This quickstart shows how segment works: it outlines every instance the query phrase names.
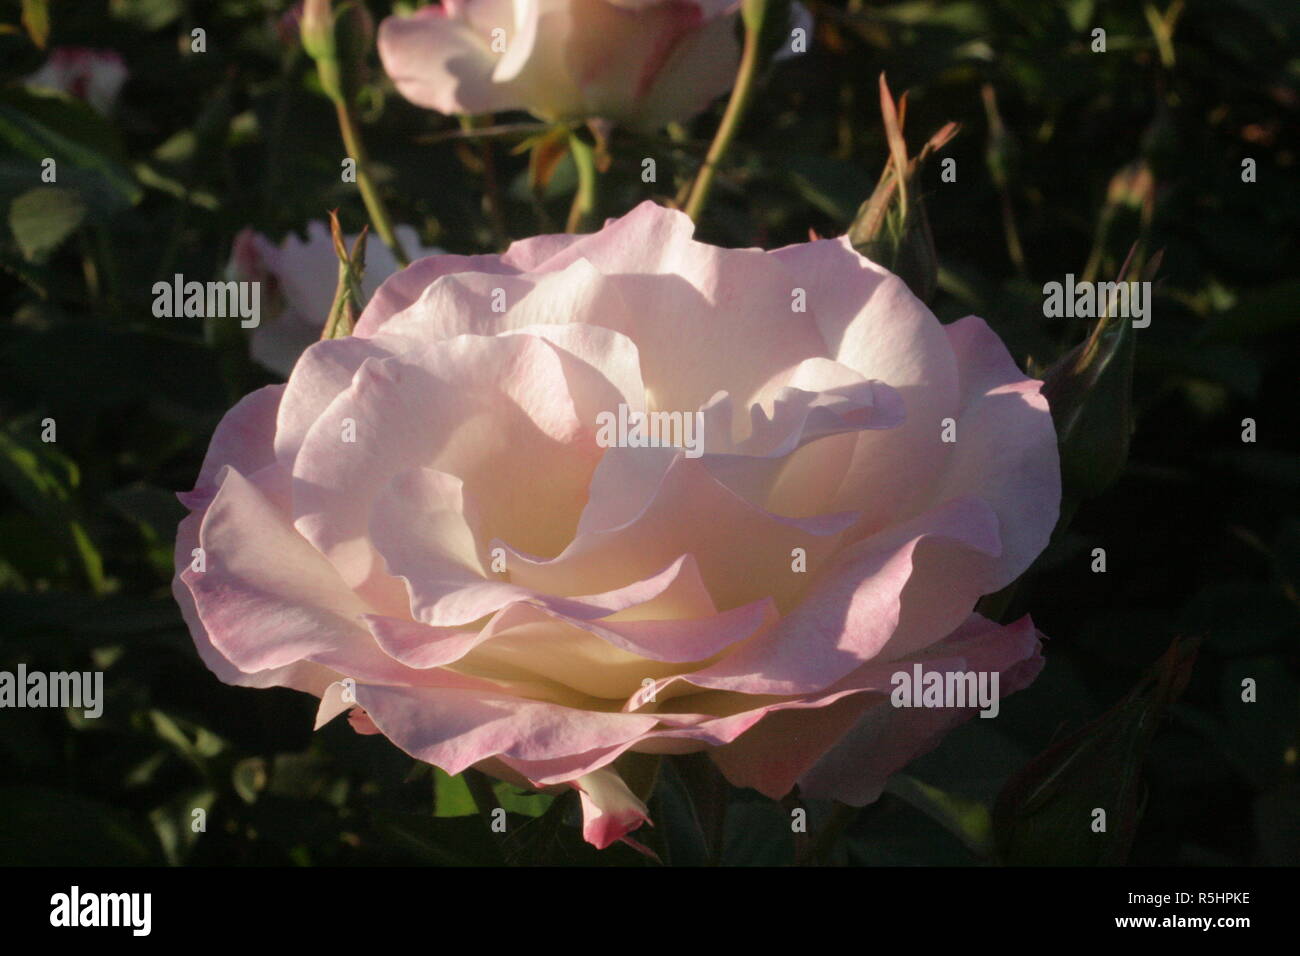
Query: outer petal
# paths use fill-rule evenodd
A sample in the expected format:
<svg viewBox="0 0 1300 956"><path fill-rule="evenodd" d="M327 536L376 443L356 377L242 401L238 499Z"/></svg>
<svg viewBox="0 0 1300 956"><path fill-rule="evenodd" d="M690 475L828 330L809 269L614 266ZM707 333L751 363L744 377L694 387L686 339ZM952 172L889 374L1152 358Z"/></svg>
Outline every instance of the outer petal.
<svg viewBox="0 0 1300 956"><path fill-rule="evenodd" d="M952 456L935 492L938 499L959 495L978 495L991 505L999 517L1002 552L990 587L1001 588L1019 576L1046 547L1058 517L1061 494L1060 465L1055 431L1046 399L1040 394L1041 382L1022 375L1002 342L982 319L971 316L945 327L959 366L965 406L957 420Z"/></svg>
<svg viewBox="0 0 1300 956"><path fill-rule="evenodd" d="M214 432L193 490L180 496L183 503L192 509L206 504L216 492L218 474L228 466L246 475L251 475L274 461L273 445L277 416L285 385L270 385L247 394L221 419Z"/></svg>
<svg viewBox="0 0 1300 956"><path fill-rule="evenodd" d="M625 317L632 310L615 285L604 277L587 261L579 258L558 269L526 275L484 271L464 271L439 277L402 311L390 317L376 335L380 338L394 333L423 341L449 338L462 334L490 335L531 326L564 325L590 317L602 317L602 322L589 323L613 328L628 321L603 321L608 317Z"/></svg>
<svg viewBox="0 0 1300 956"><path fill-rule="evenodd" d="M249 479L230 469L204 516L199 538L206 555L206 568L200 572L189 567L179 575L191 593L197 613L213 646L239 670L249 673L287 667L308 659L335 671L368 679L402 680L419 675L400 666L377 650L359 619L371 609L346 588L330 564L293 530L268 484L275 478L268 468Z"/></svg>
<svg viewBox="0 0 1300 956"><path fill-rule="evenodd" d="M479 32L466 20L446 16L440 7L427 7L409 17L388 17L382 21L378 35L378 50L385 70L401 94L413 103L447 114L478 114L518 108L525 104L518 84L495 82L492 75L500 55L491 51L491 30Z"/></svg>
<svg viewBox="0 0 1300 956"><path fill-rule="evenodd" d="M358 320L354 335L368 337L377 333L389 318L413 305L435 281L443 276L469 272L476 272L497 275L515 275L551 271L550 261L583 237L579 235L560 234L535 236L514 241L504 254L467 256L444 254L414 260L408 267L385 280L368 303Z"/></svg>
<svg viewBox="0 0 1300 956"><path fill-rule="evenodd" d="M204 512L197 512L186 517L178 528L174 559L177 571L172 583L172 593L179 606L198 653L205 665L223 682L231 685L261 688L283 686L319 696L329 684L337 680L339 675L321 665L305 662L250 673L240 670L215 648L199 615L191 591L180 575L193 561L193 550L199 546L199 530Z"/></svg>
<svg viewBox="0 0 1300 956"><path fill-rule="evenodd" d="M657 722L653 716L587 711L483 691L397 687L357 684L356 699L387 738L412 756L433 764L453 775L484 759L499 755L522 760L545 760L615 746L638 737Z"/></svg>
<svg viewBox="0 0 1300 956"><path fill-rule="evenodd" d="M499 275L518 275L519 269L507 261L506 256L490 255L465 256L450 254L442 254L414 260L407 268L396 273L381 284L358 318L354 331L354 337L369 338L377 335L390 318L411 306L441 277L463 273L483 273Z"/></svg>
<svg viewBox="0 0 1300 956"><path fill-rule="evenodd" d="M830 797L859 807L878 798L888 777L917 757L935 748L946 733L975 714L974 709L922 708L895 708L885 699L867 711L852 730L798 780L802 792L813 797ZM936 653L959 653L965 656L965 666L947 669L1000 673L999 694L1004 697L1031 684L1041 670L1043 662L1040 650L1042 637L1027 617L1003 627L974 614L971 619L941 645L932 650Z"/></svg>

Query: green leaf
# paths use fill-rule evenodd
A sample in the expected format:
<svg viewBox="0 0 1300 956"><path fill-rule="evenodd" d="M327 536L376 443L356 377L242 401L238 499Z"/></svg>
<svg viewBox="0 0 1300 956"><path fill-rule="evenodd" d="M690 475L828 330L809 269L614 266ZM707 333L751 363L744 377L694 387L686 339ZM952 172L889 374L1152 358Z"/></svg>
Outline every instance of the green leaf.
<svg viewBox="0 0 1300 956"><path fill-rule="evenodd" d="M41 49L45 49L50 31L48 0L22 0L22 22L34 44Z"/></svg>
<svg viewBox="0 0 1300 956"><path fill-rule="evenodd" d="M179 755L201 772L205 771L207 762L221 753L226 747L224 741L203 727L171 716L158 709L148 711L147 719L153 732Z"/></svg>
<svg viewBox="0 0 1300 956"><path fill-rule="evenodd" d="M493 789L500 806L509 812L530 817L540 817L549 807L554 799L554 795L523 790L507 782L502 781L494 784Z"/></svg>
<svg viewBox="0 0 1300 956"><path fill-rule="evenodd" d="M178 19L184 10L183 0L110 0L110 13L116 18L125 21L145 31L153 31L161 29Z"/></svg>
<svg viewBox="0 0 1300 956"><path fill-rule="evenodd" d="M1063 485L1062 526L1080 501L1099 495L1121 474L1127 460L1132 427L1131 390L1137 337L1128 318L1099 319L1088 339L1065 354L1045 375L1042 393L1048 400L1058 437Z"/></svg>
<svg viewBox="0 0 1300 956"><path fill-rule="evenodd" d="M68 95L50 91L29 90L19 87L0 92L0 141L12 155L0 159L0 192L19 192L42 183L41 176L45 159L55 160L55 184L75 190L90 211L104 217L137 203L144 192L128 168L120 161L121 151L114 129L87 104Z"/></svg>
<svg viewBox="0 0 1300 956"><path fill-rule="evenodd" d="M1294 772L1297 703L1300 699L1300 687L1285 663L1271 655L1234 658L1224 668L1220 692L1224 715L1225 751L1230 760L1260 790L1279 784ZM1242 683L1248 679L1254 683L1254 701L1243 700L1245 689Z"/></svg>
<svg viewBox="0 0 1300 956"><path fill-rule="evenodd" d="M256 802L259 796L267 787L268 777L266 761L263 757L249 757L238 762L231 770L231 782L235 791L244 802L251 805Z"/></svg>
<svg viewBox="0 0 1300 956"><path fill-rule="evenodd" d="M439 768L433 766L435 802L435 816L442 818L474 816L478 811L468 786L461 775L450 776Z"/></svg>
<svg viewBox="0 0 1300 956"><path fill-rule="evenodd" d="M32 189L13 200L9 213L9 224L25 260L42 265L48 258L85 220L86 207L76 192L58 187L46 186Z"/></svg>
<svg viewBox="0 0 1300 956"><path fill-rule="evenodd" d="M150 811L150 821L170 865L181 865L203 833L194 829L194 810L201 810L209 816L217 798L214 791L207 789L197 789L180 794L165 804Z"/></svg>
<svg viewBox="0 0 1300 956"><path fill-rule="evenodd" d="M77 484L78 474L74 465L56 453L43 448L39 453L0 431L0 481L25 508L50 528L63 536L70 554L80 566L88 583L96 593L102 593L106 587L100 555L78 518L71 499L71 489Z"/></svg>
<svg viewBox="0 0 1300 956"><path fill-rule="evenodd" d="M983 803L943 791L909 775L899 773L890 778L886 789L922 812L956 836L972 851L982 856L989 855L992 843L992 828L990 811Z"/></svg>
<svg viewBox="0 0 1300 956"><path fill-rule="evenodd" d="M826 855L823 862L828 865L879 866L971 866L985 862L975 855L946 828L935 822L933 818L892 794L886 793L881 799L863 810ZM819 832L823 824L814 825L810 813L810 831Z"/></svg>
<svg viewBox="0 0 1300 956"><path fill-rule="evenodd" d="M789 178L793 186L803 199L839 223L847 223L852 220L861 202L861 197L871 191L874 185L859 165L829 157L808 153L792 153L779 158L779 167Z"/></svg>
<svg viewBox="0 0 1300 956"><path fill-rule="evenodd" d="M1006 784L994 809L995 840L1001 861L1016 865L1117 865L1126 862L1142 811L1141 770L1160 719L1187 684L1196 655L1195 642L1176 640L1156 665L1115 707L1087 726L1050 746L1023 768Z"/></svg>

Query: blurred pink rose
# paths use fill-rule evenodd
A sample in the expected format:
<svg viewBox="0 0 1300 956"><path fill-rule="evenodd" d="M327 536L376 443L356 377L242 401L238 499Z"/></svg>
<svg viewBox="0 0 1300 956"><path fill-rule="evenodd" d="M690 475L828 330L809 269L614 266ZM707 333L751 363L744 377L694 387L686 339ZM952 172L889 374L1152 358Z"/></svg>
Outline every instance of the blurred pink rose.
<svg viewBox="0 0 1300 956"><path fill-rule="evenodd" d="M543 119L557 122L598 118L649 129L694 115L732 86L739 60L739 45L736 39L738 0L444 0L443 5L425 7L408 17L389 17L382 22L377 43L383 65L403 96L418 105L447 114L475 114L524 109Z"/></svg>
<svg viewBox="0 0 1300 956"><path fill-rule="evenodd" d="M589 236L543 236L516 242L504 255L421 259L383 284L349 338L312 344L285 383L247 395L218 426L177 536L175 591L204 661L229 684L293 687L321 697L318 725L356 704L359 728L376 730L408 753L454 774L472 766L538 787L570 785L581 792L587 840L602 848L647 820L647 809L618 775L619 756L707 751L731 782L778 798L792 789L860 805L877 798L887 778L974 712L969 708L907 709L890 705L891 676L921 662L927 672L996 672L1003 696L1029 684L1041 667L1040 636L1027 618L1003 627L971 613L977 599L1013 581L1048 543L1061 498L1056 438L1039 382L1023 376L996 335L976 316L943 327L899 279L832 239L774 250L726 250L695 242L686 216L647 203ZM696 444L638 447L631 432L611 447L606 424L618 414L701 412Z"/></svg>
<svg viewBox="0 0 1300 956"><path fill-rule="evenodd" d="M27 77L25 83L28 87L57 90L84 100L98 112L106 115L112 111L120 91L128 76L128 71L120 55L112 50L99 50L75 47L55 48L41 68Z"/></svg>
<svg viewBox="0 0 1300 956"><path fill-rule="evenodd" d="M227 270L230 280L262 282L262 320L251 336L250 354L263 366L287 376L303 351L320 337L332 304L337 282L339 264L327 226L318 220L308 224L306 242L290 233L278 246L261 234L246 228L236 236ZM363 293L369 298L397 268L396 260L385 244L372 233L367 237ZM410 226L397 226L395 230L406 251L416 257L441 253L442 249L420 247L418 234ZM345 238L349 249L357 237L349 236Z"/></svg>

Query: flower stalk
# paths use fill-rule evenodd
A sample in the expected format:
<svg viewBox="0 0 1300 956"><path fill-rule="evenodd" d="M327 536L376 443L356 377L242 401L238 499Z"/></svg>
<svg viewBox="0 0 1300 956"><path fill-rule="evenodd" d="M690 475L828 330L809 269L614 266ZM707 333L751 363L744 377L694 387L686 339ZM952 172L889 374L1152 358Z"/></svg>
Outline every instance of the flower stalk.
<svg viewBox="0 0 1300 956"><path fill-rule="evenodd" d="M364 5L348 0L334 10L330 0L306 0L301 23L301 36L303 47L315 62L322 89L335 105L337 119L346 153L355 163L356 180L369 217L375 230L403 269L410 261L397 237L389 214L371 175L370 163L352 104L365 70L365 56L373 38L373 23Z"/></svg>
<svg viewBox="0 0 1300 956"><path fill-rule="evenodd" d="M592 146L586 143L575 129L569 132L569 145L578 175L578 187L571 206L566 226L567 233L575 233L588 226L595 212L597 197L597 168L595 152Z"/></svg>
<svg viewBox="0 0 1300 956"><path fill-rule="evenodd" d="M718 166L728 151L751 101L761 60L761 38L767 14L768 0L743 0L742 15L745 31L742 54L735 85L721 122L696 178L684 210L693 221L697 222L708 199Z"/></svg>

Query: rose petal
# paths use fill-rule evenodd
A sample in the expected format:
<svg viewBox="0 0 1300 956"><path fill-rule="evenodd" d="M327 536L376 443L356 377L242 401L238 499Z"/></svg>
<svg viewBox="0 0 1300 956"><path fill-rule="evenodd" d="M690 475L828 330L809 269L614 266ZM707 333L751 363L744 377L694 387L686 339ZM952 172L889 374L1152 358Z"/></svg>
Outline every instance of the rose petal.
<svg viewBox="0 0 1300 956"><path fill-rule="evenodd" d="M488 757L501 755L522 760L544 760L610 747L635 738L655 724L654 716L592 712L500 694L466 690L397 687L357 684L356 699L387 738L414 757L437 766L453 775Z"/></svg>
<svg viewBox="0 0 1300 956"><path fill-rule="evenodd" d="M813 798L832 798L859 807L878 798L888 777L917 757L933 749L948 731L974 716L973 708L896 708L886 698L864 713L854 728L799 778L801 792ZM975 615L935 651L965 654L965 666L952 669L980 672L999 672L999 696L1009 695L1031 683L1044 665L1040 650L1041 637L1027 616L1008 626L1001 626ZM755 739L753 745L760 748L763 741ZM731 758L723 757L720 766ZM900 660L899 670L906 669Z"/></svg>
<svg viewBox="0 0 1300 956"><path fill-rule="evenodd" d="M940 499L962 495L978 495L990 504L999 517L1002 550L990 588L999 589L1017 578L1046 547L1058 518L1061 491L1061 479L1056 434L1046 399L1040 392L1041 382L1022 375L1002 342L981 318L970 316L945 328L958 361L965 404L956 424L956 442L951 445L951 458L934 494Z"/></svg>
<svg viewBox="0 0 1300 956"><path fill-rule="evenodd" d="M191 509L203 507L217 491L217 475L228 466L244 474L252 474L274 461L274 440L277 414L286 386L271 384L244 396L221 420L214 431L193 490L178 497Z"/></svg>

